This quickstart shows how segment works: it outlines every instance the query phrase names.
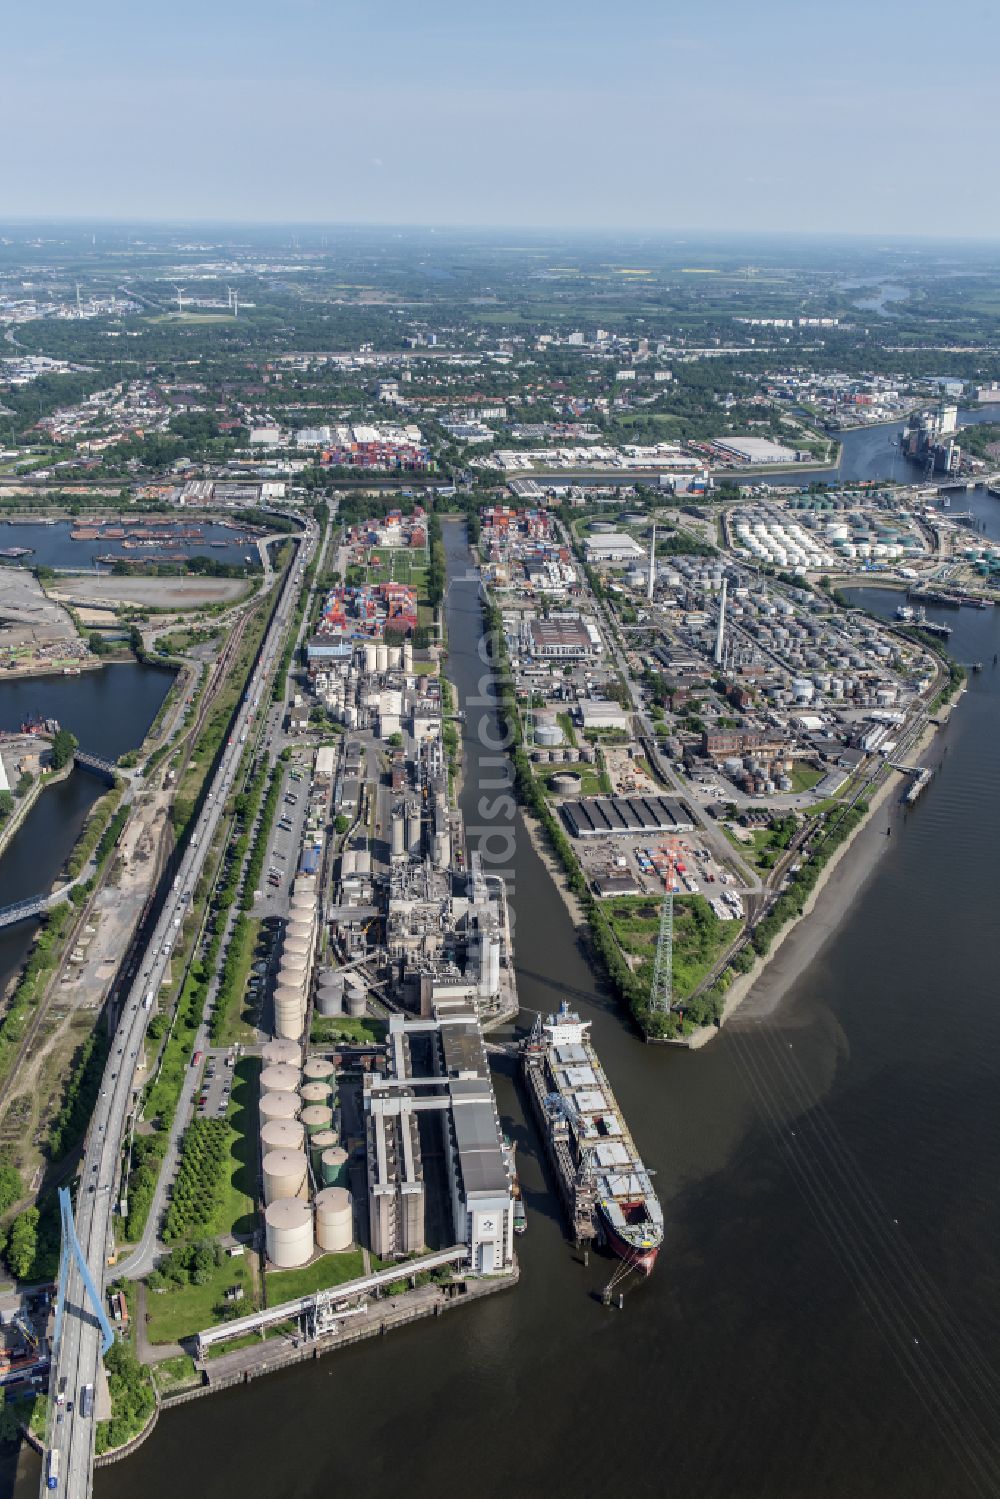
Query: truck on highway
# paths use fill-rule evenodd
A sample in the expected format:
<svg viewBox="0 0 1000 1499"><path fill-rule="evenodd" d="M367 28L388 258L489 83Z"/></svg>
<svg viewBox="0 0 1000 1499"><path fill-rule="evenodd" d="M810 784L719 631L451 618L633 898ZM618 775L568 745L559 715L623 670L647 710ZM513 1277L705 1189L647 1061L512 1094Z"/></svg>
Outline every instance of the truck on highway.
<svg viewBox="0 0 1000 1499"><path fill-rule="evenodd" d="M48 1489L53 1490L57 1488L59 1479L60 1455L58 1449L51 1449L48 1456L47 1475L47 1485Z"/></svg>
<svg viewBox="0 0 1000 1499"><path fill-rule="evenodd" d="M93 1415L94 1401L94 1387L92 1383L87 1383L82 1386L80 1397L80 1408L82 1416L89 1419Z"/></svg>
<svg viewBox="0 0 1000 1499"><path fill-rule="evenodd" d="M148 990L142 1005L146 1011L152 1010L151 1009L154 998L154 991L152 988Z"/></svg>

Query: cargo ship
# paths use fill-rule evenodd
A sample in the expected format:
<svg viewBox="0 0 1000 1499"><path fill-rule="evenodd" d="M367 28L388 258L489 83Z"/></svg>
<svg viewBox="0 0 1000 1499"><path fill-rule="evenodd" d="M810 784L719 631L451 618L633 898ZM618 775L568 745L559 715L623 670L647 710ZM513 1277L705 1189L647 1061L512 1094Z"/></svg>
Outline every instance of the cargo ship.
<svg viewBox="0 0 1000 1499"><path fill-rule="evenodd" d="M556 1015L538 1016L534 1028L522 1046L522 1070L534 1111L539 1120L576 1242L580 1244L600 1237L630 1268L648 1277L655 1264L664 1233L662 1209L589 1036L590 1022L582 1020L564 1001Z"/></svg>

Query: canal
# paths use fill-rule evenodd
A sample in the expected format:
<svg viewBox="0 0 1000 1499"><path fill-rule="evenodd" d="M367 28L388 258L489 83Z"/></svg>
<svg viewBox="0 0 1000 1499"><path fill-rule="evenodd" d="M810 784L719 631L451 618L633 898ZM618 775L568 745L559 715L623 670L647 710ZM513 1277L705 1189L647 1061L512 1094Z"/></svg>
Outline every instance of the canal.
<svg viewBox="0 0 1000 1499"><path fill-rule="evenodd" d="M541 1148L512 1076L497 1075L498 1105L517 1147L529 1229L518 1245L523 1277L516 1291L336 1356L169 1412L133 1459L97 1474L97 1499L172 1499L179 1490L217 1499L255 1490L315 1499L337 1491L428 1499L546 1493L557 1499L667 1491L692 1499L935 1499L1000 1493L996 1376L990 1360L1000 1332L1000 1289L994 1265L1000 1225L998 934L995 913L1000 670L977 677L934 752L942 767L915 809L883 811L830 884L818 915L789 940L765 983L715 1043L693 1055L643 1046L601 981L523 827L492 787L484 810L478 785L499 779L489 708L481 708L480 606L460 525L447 523L449 671L465 707L463 805L472 835L509 875L523 1024L567 998L592 1023L594 1040L663 1200L668 1236L651 1280L627 1289L623 1311L601 1307L597 1296L614 1266L598 1254L585 1269L569 1246ZM1000 610L958 616L955 654L990 661L1000 646Z"/></svg>
<svg viewBox="0 0 1000 1499"><path fill-rule="evenodd" d="M16 731L29 715L56 719L76 736L81 746L103 758L113 759L142 742L170 687L174 672L152 664L118 663L76 676L28 678L0 682L0 730ZM76 841L90 808L106 788L99 778L76 769L67 778L44 791L0 859L0 906L49 890ZM0 992L4 991L26 959L37 923L28 922L0 930Z"/></svg>

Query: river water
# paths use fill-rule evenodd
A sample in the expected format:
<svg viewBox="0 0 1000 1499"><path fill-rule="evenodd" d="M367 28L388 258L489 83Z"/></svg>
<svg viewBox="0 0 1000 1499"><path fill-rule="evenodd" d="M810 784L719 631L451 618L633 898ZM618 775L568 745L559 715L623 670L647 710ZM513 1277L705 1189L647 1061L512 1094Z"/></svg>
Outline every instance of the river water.
<svg viewBox="0 0 1000 1499"><path fill-rule="evenodd" d="M110 760L141 743L171 684L173 671L152 664L120 663L71 677L49 677L0 681L0 730L16 730L29 714L55 719L75 734L82 747ZM48 890L73 847L91 806L106 788L101 780L85 771L75 770L65 779L44 791L0 859L0 907ZM0 930L0 994L24 963L37 923L28 922Z"/></svg>
<svg viewBox="0 0 1000 1499"><path fill-rule="evenodd" d="M820 471L810 471L797 480L794 473L760 470L753 478L779 486L801 483L803 489L816 482L833 485L864 480L883 480L911 484L924 482L924 464L909 461L893 443L897 443L904 424L902 420L892 423L849 430L835 434L843 445L838 467ZM959 426L967 426L1000 421L1000 407L987 405L959 411ZM961 434L956 440L961 444Z"/></svg>
<svg viewBox="0 0 1000 1499"><path fill-rule="evenodd" d="M114 525L125 530L140 528L169 534L169 539L150 546L126 549L120 539L71 540L72 529L88 527L86 516L75 521L37 522L6 522L0 525L0 548L28 548L31 552L17 564L30 567L47 566L62 569L78 569L96 566L96 558L108 556L136 564L161 562L166 555L205 556L222 563L259 566L259 554L254 537L216 522L204 521L193 516L187 521L179 522L163 517L141 518L126 516L115 520ZM197 527L202 534L197 538L184 537L175 533L187 527Z"/></svg>
<svg viewBox="0 0 1000 1499"><path fill-rule="evenodd" d="M517 835L509 870L523 1023L567 997L592 1024L595 1042L664 1202L668 1236L651 1280L627 1289L624 1310L603 1308L595 1297L615 1266L597 1254L584 1269L569 1246L541 1147L511 1076L497 1075L498 1105L517 1146L529 1228L518 1244L522 1275L517 1290L324 1360L169 1412L133 1459L97 1474L98 1499L172 1499L180 1491L218 1499L249 1491L316 1499L340 1492L433 1499L480 1496L674 1493L686 1499L935 1499L1000 1493L999 1384L989 1361L1000 1331L998 1179L1000 1175L1000 1007L996 1002L995 848L1000 844L1000 670L974 680L938 749L944 767L909 814L890 807L870 835L882 851L847 915L770 1016L748 1010L705 1050L691 1054L643 1046L604 988L520 822L495 807L487 850L503 860L506 829ZM475 582L453 581L448 591L449 671L466 706L463 806L471 832L483 824L478 781L498 778L494 753L479 744L490 717L478 708L480 612ZM951 613L957 656L990 661L1000 646L1000 611ZM469 561L458 524L445 526L450 577L461 578Z"/></svg>

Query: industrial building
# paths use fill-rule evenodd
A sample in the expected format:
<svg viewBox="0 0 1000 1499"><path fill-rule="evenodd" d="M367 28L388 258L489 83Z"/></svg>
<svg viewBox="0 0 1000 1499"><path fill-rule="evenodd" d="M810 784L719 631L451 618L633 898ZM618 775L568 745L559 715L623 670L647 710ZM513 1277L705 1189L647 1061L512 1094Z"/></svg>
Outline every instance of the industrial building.
<svg viewBox="0 0 1000 1499"><path fill-rule="evenodd" d="M572 835L581 838L628 833L676 833L693 831L695 822L680 802L664 797L652 796L597 797L564 803L560 810Z"/></svg>
<svg viewBox="0 0 1000 1499"><path fill-rule="evenodd" d="M443 1241L468 1244L470 1270L481 1275L507 1270L513 1262L513 1213L512 1180L479 1022L475 1012L459 1001L439 1002L432 1017L390 1016L386 1068L365 1076L364 1095L372 1251L383 1258L421 1248L425 1229L425 1190L420 1146L421 1126L443 1160L451 1222L437 1226Z"/></svg>

